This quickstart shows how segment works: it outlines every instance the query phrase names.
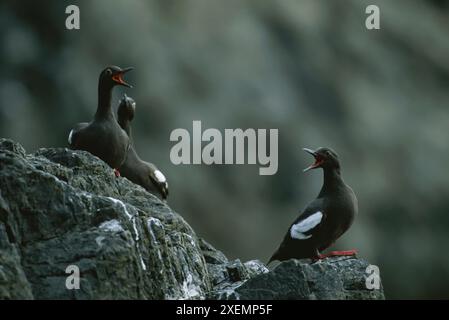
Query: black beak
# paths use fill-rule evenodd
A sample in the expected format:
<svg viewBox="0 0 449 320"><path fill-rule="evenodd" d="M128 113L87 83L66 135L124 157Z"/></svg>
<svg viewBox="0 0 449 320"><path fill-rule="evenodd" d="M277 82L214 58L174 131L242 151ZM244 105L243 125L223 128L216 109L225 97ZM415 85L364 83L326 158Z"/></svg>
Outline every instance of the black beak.
<svg viewBox="0 0 449 320"><path fill-rule="evenodd" d="M312 169L318 168L322 163L322 161L323 160L319 159L318 154L314 151L308 148L303 148L304 151L310 154L315 157L315 162L311 165L303 170L303 172L306 172Z"/></svg>

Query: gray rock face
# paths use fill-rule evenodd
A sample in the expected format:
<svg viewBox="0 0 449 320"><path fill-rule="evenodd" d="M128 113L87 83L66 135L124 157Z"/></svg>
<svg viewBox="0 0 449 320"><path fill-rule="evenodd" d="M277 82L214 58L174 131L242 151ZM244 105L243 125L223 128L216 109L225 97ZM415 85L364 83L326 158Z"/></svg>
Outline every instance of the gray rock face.
<svg viewBox="0 0 449 320"><path fill-rule="evenodd" d="M202 298L210 289L210 282L204 258L193 230L182 218L154 196L125 179L117 179L109 167L99 159L85 152L75 152L65 149L42 149L33 155L26 155L22 147L7 140L1 140L0 164L1 206L0 224L2 232L1 239L10 250L1 253L8 256L8 260L1 259L2 269L5 260L10 266L7 275L10 280L17 277L28 281L21 281L32 288L24 291L23 296L44 299L162 299ZM67 290L65 283L67 277L66 268L72 264L79 268L81 276L80 290ZM14 288L3 293L5 288L2 283L1 298L22 298Z"/></svg>
<svg viewBox="0 0 449 320"><path fill-rule="evenodd" d="M0 139L0 299L248 299L253 298L286 299L313 299L383 298L382 289L375 292L366 290L362 285L366 263L360 260L329 261L312 264L291 261L281 264L271 272L259 261L240 262L239 260L231 261L205 241L199 238L183 218L156 197L124 178L116 178L110 168L99 159L86 152L63 149L42 149L29 156L20 145L10 140ZM67 290L66 281L74 266L80 270L80 289Z"/></svg>
<svg viewBox="0 0 449 320"><path fill-rule="evenodd" d="M353 258L338 257L327 259L313 263L309 260L290 260L279 264L270 272L251 278L240 286L234 288L232 292L228 292L227 299L253 300L262 300L266 299L275 300L308 299L306 300L325 299L345 300L350 299L385 299L382 287L379 280L379 289L374 289L368 290L366 285L367 279L371 274L366 271L369 265L366 261Z"/></svg>

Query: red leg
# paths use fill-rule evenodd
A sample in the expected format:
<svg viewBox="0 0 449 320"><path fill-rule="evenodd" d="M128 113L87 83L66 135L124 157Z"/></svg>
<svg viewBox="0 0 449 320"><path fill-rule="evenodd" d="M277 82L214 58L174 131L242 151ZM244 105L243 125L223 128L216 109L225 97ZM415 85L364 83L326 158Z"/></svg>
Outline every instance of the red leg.
<svg viewBox="0 0 449 320"><path fill-rule="evenodd" d="M333 251L324 255L320 254L318 255L318 259L324 259L329 257L344 256L356 256L357 252L358 254L357 250L353 249L354 250L338 251Z"/></svg>
<svg viewBox="0 0 449 320"><path fill-rule="evenodd" d="M119 170L118 169L114 169L114 173L116 177L120 177L121 176Z"/></svg>

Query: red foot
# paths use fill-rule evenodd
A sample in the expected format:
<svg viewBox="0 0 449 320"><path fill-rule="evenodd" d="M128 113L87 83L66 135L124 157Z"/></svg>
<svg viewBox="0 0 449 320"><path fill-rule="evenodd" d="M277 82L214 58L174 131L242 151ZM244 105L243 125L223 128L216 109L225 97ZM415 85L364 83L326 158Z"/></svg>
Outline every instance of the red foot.
<svg viewBox="0 0 449 320"><path fill-rule="evenodd" d="M345 256L356 256L357 252L358 253L356 249L352 249L354 250L338 251L333 251L324 255L320 254L319 255L317 260L322 259L329 258L327 257Z"/></svg>
<svg viewBox="0 0 449 320"><path fill-rule="evenodd" d="M118 169L114 169L114 173L116 177L120 177L121 176L119 170Z"/></svg>

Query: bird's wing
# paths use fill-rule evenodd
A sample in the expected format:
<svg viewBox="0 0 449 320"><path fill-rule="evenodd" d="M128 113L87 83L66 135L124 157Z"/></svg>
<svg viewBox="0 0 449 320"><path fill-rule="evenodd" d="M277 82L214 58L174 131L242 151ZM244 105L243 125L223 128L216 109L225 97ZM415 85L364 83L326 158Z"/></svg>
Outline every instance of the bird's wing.
<svg viewBox="0 0 449 320"><path fill-rule="evenodd" d="M291 238L299 240L305 240L311 238L315 230L316 231L326 218L326 215L322 207L322 201L318 199L307 206L307 207L299 217L295 221L290 227L289 233Z"/></svg>
<svg viewBox="0 0 449 320"><path fill-rule="evenodd" d="M268 263L275 260L285 260L293 257L298 258L308 258L314 256L316 249L313 245L313 241L311 242L313 235L319 230L326 218L326 213L323 207L323 199L316 199L307 206L296 220L291 224L289 229L286 233L283 240L275 253L273 254Z"/></svg>
<svg viewBox="0 0 449 320"><path fill-rule="evenodd" d="M79 131L83 129L89 125L89 123L85 122L81 123L79 123L75 125L75 126L70 132L68 138L68 142L69 146L73 148L76 147L77 136L79 132Z"/></svg>
<svg viewBox="0 0 449 320"><path fill-rule="evenodd" d="M292 225L290 229L290 236L294 239L303 240L308 239L312 237L312 229L314 229L321 221L323 217L323 213L321 211L317 211L305 219L300 221L297 223Z"/></svg>
<svg viewBox="0 0 449 320"><path fill-rule="evenodd" d="M150 178L153 183L157 188L161 192L163 199L166 199L168 195L168 185L167 180L164 174L153 164L149 163L150 169Z"/></svg>

